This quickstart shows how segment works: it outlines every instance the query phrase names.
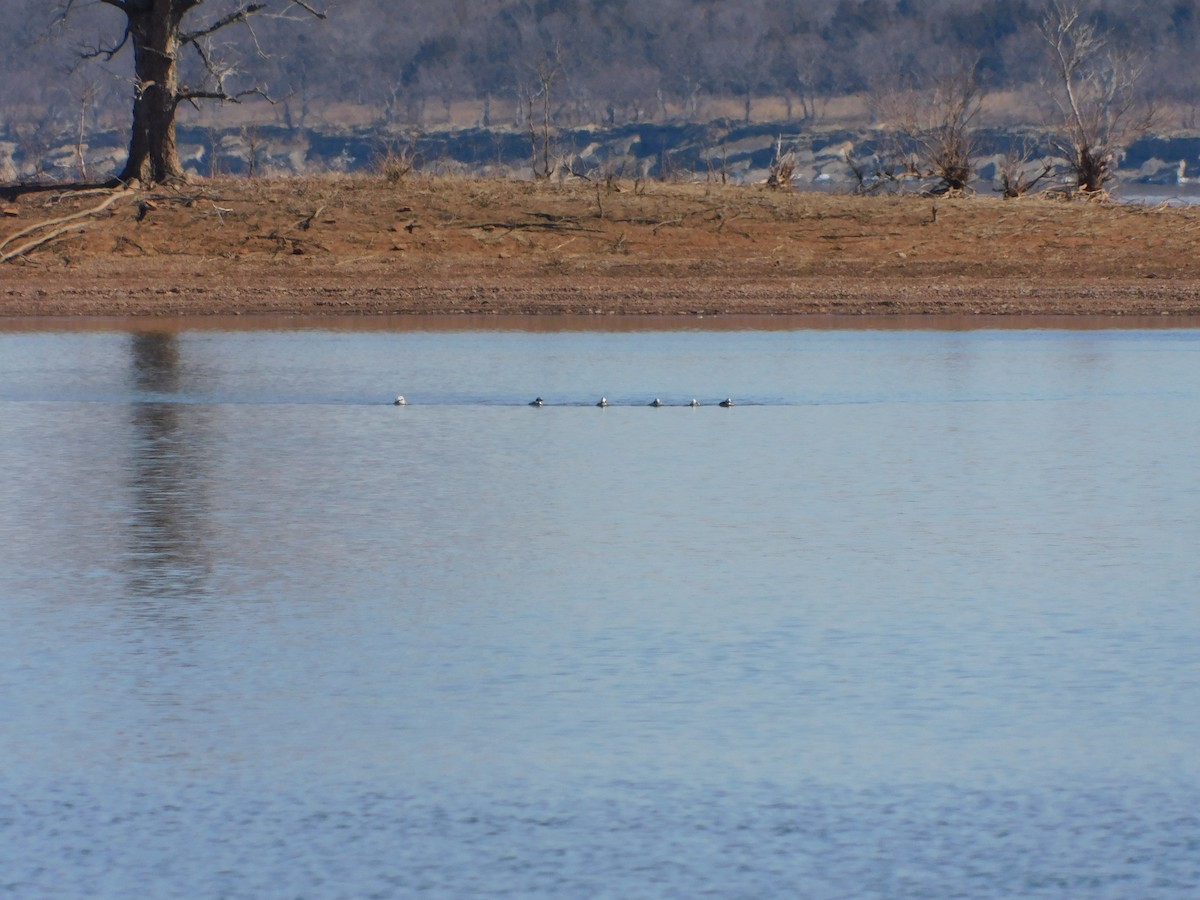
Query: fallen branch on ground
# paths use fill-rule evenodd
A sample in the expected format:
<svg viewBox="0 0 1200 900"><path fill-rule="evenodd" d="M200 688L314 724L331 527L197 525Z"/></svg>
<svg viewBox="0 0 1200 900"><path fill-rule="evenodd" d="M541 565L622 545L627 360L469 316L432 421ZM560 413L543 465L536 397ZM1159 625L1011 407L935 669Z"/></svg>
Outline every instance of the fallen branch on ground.
<svg viewBox="0 0 1200 900"><path fill-rule="evenodd" d="M114 193L113 188L99 187L97 188L92 188L68 190L51 195L47 205L55 205L67 200L74 200L84 197L104 195L109 195Z"/></svg>
<svg viewBox="0 0 1200 900"><path fill-rule="evenodd" d="M599 232L603 229L589 228L571 220L561 221L509 222L490 222L471 224L464 226L467 230L475 230L504 229L509 231L527 229L552 231L558 230Z"/></svg>
<svg viewBox="0 0 1200 900"><path fill-rule="evenodd" d="M128 190L122 190L113 193L96 206L80 212L34 224L18 231L0 242L0 252L20 238L30 236L46 229L57 229L0 256L0 264L18 258L62 235L74 231L81 231L87 226L79 221L101 213L116 201L132 193Z"/></svg>
<svg viewBox="0 0 1200 900"><path fill-rule="evenodd" d="M81 232L86 229L86 223L75 223L58 229L27 243L8 253L0 255L0 264L22 257L33 250L66 234L74 232Z"/></svg>

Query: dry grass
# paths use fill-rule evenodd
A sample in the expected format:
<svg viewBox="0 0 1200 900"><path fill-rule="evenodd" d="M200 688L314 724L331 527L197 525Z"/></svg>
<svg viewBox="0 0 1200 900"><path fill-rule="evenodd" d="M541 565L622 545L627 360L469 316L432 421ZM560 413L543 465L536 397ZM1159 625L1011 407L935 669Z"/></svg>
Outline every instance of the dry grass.
<svg viewBox="0 0 1200 900"><path fill-rule="evenodd" d="M329 176L279 180L226 179L162 190L115 203L107 216L3 269L0 314L315 311L376 313L401 311L857 312L869 311L1200 312L1199 210L1137 207L1045 199L858 197L691 183L529 183L408 175L402 178ZM95 205L96 198L29 194L15 203L18 216L0 220L0 238L29 224ZM145 199L153 205L138 221L138 204Z"/></svg>

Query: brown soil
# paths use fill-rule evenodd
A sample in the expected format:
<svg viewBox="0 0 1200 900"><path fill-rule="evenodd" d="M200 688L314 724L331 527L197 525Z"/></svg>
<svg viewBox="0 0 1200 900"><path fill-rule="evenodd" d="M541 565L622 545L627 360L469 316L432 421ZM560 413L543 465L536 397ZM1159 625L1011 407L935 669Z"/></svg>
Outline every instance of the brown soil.
<svg viewBox="0 0 1200 900"><path fill-rule="evenodd" d="M707 184L544 184L420 177L390 184L381 179L335 177L282 180L226 180L122 196L101 213L80 221L86 226L0 266L0 316L363 315L422 313L531 314L868 314L1200 315L1200 208L1139 207L1032 197L1010 202L995 198L854 197ZM1 202L0 243L23 228L99 205L104 195L40 192ZM0 253L8 253L32 237L13 240Z"/></svg>

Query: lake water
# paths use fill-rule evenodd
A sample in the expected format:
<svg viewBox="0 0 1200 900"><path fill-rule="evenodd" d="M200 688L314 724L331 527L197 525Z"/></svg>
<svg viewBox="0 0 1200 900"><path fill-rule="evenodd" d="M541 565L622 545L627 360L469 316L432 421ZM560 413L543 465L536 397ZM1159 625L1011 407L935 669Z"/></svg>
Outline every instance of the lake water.
<svg viewBox="0 0 1200 900"><path fill-rule="evenodd" d="M436 322L413 329L7 331L0 346L0 897L1181 897L1197 896L1200 866L1200 330L1114 330L512 330Z"/></svg>

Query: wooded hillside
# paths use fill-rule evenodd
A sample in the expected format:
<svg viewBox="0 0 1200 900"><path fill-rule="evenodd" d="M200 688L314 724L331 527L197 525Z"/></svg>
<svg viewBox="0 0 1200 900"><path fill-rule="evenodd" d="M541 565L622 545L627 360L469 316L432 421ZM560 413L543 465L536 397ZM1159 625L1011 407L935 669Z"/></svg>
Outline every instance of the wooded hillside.
<svg viewBox="0 0 1200 900"><path fill-rule="evenodd" d="M191 129L195 172L253 169L259 134L299 133L310 144L331 133L366 135L372 150L332 160L309 149L275 146L270 169L303 172L316 156L318 168L353 169L394 145L416 146L419 137L453 128L493 135L497 147L473 156L509 161L513 151L502 143L521 134L527 149L534 132L663 126L694 122L787 122L781 133L893 125L897 92L927 91L948 73L972 66L984 103L971 127L1057 126L1046 84L1052 77L1048 47L1037 26L1050 0L746 0L733 4L711 0L454 0L435 5L417 0L323 0L330 17L317 25L303 9L254 17L252 27L223 30L204 49L226 78L222 91L263 90L235 107L211 103L180 107L180 124ZM11 28L0 32L0 174L9 180L117 172L124 150L134 86L129 48L106 62L104 56L121 42L121 15L109 5L63 0L11 0ZM1084 9L1104 39L1104 53L1123 55L1141 72L1135 90L1158 101L1154 133L1200 131L1200 0L1095 0ZM240 10L239 0L205 0L204 11L216 19ZM202 82L202 60L195 53L182 62L182 78ZM55 18L67 4L72 16Z"/></svg>
<svg viewBox="0 0 1200 900"><path fill-rule="evenodd" d="M255 118L272 124L311 125L313 118L417 127L519 125L547 76L553 79L553 117L558 127L732 118L807 120L869 115L871 93L968 60L976 62L987 90L1012 93L995 110L1029 121L1044 98L1038 88L1047 55L1034 25L1045 4L1023 0L742 0L452 0L437 4L407 0L327 0L330 17L317 28L302 15L255 19L254 28L225 31L213 52L240 61L235 79L264 86L277 103L256 108ZM128 53L109 62L79 62L79 52L114 46L120 39L120 17L109 5L77 5L67 25L54 27L55 10L64 0L7 0L6 28L0 34L0 132L15 133L50 128L61 134L127 118L132 88ZM1194 128L1198 117L1200 0L1111 0L1092 4L1094 15L1118 50L1146 60L1143 85L1169 102L1168 128ZM186 111L186 121L213 113ZM857 94L857 106L838 101Z"/></svg>

